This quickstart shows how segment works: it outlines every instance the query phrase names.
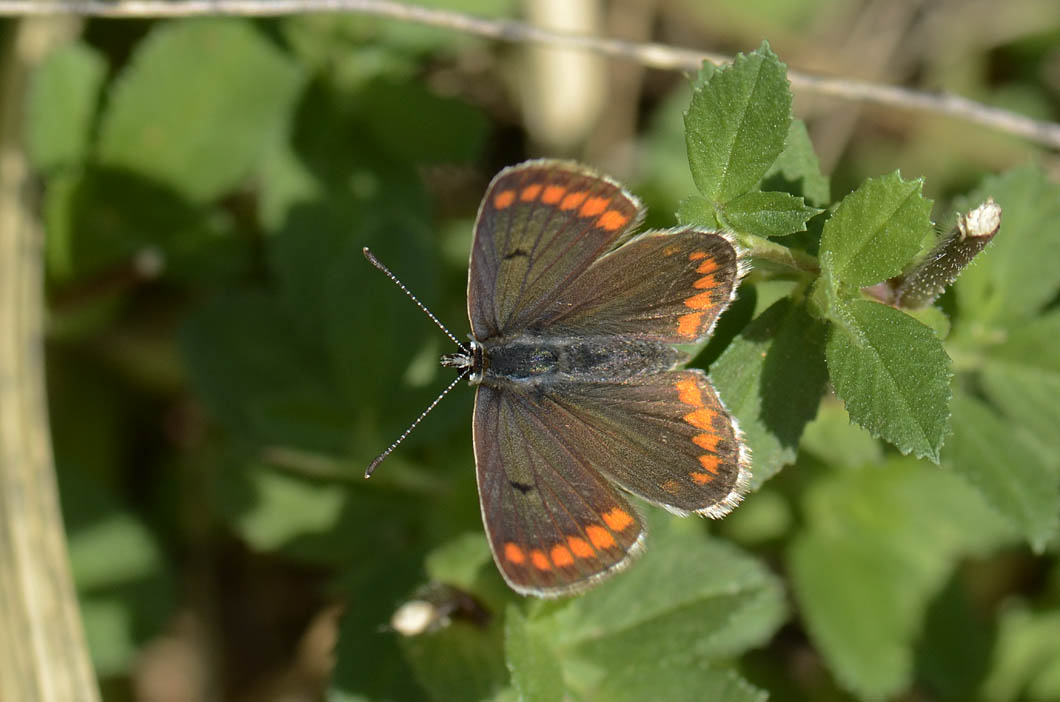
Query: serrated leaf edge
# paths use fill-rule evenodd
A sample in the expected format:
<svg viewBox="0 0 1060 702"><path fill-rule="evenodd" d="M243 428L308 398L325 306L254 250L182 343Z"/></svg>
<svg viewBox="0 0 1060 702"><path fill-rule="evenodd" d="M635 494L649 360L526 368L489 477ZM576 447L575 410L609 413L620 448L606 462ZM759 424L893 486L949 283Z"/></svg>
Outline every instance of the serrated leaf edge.
<svg viewBox="0 0 1060 702"><path fill-rule="evenodd" d="M952 431L951 423L952 413L947 416L946 425L941 433L938 446L934 446L931 453L923 453L915 448L907 448L896 444L889 439L877 433L875 429L865 425L858 421L851 414L851 419L867 430L876 438L886 441L897 448L903 456L912 452L918 457L927 458L937 465L940 463L941 453L945 440ZM899 386L886 364L882 362L875 348L866 337L859 347L873 354L878 364L885 369L885 376L896 391ZM903 409L914 419L914 423L921 433L923 441L930 447L932 443L928 440L926 430L921 424L918 417L910 411L910 406L904 394L897 392L901 400ZM946 403L949 407L953 398L953 391L950 382L954 375L951 361L947 369L947 385L948 391ZM909 315L904 315L930 332L937 341L937 335L928 327ZM831 378L830 362L826 352L826 363L829 367L829 374ZM837 394L847 405L847 399L839 395L838 388ZM949 359L944 347L939 342L944 354ZM882 304L864 300L867 304Z"/></svg>

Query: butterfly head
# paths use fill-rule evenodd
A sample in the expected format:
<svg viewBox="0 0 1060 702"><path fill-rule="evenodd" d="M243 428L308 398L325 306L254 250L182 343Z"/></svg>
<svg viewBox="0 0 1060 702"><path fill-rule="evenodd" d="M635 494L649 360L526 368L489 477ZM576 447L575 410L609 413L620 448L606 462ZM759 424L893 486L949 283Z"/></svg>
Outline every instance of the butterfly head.
<svg viewBox="0 0 1060 702"><path fill-rule="evenodd" d="M445 354L441 357L440 364L444 367L451 367L468 374L469 385L478 385L482 380L484 371L487 364L482 345L477 341L472 340L466 351L463 347L458 353Z"/></svg>

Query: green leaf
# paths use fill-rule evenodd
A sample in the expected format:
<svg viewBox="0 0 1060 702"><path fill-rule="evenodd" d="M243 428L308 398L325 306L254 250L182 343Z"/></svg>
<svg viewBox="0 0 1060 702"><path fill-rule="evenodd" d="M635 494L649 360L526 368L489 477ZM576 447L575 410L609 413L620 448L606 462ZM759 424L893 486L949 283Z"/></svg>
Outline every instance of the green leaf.
<svg viewBox="0 0 1060 702"><path fill-rule="evenodd" d="M105 597L81 597L80 608L87 642L95 672L100 676L116 675L127 673L135 663L140 643L133 634L136 624L127 602L117 596Z"/></svg>
<svg viewBox="0 0 1060 702"><path fill-rule="evenodd" d="M931 202L921 196L922 180L904 181L897 172L885 176L871 179L843 199L832 216L825 222L821 240L821 264L830 268L836 284L858 288L882 281L897 275L920 249L922 241L934 231L930 220Z"/></svg>
<svg viewBox="0 0 1060 702"><path fill-rule="evenodd" d="M348 692L334 688L329 688L326 693L325 698L326 702L372 702L371 699L365 696Z"/></svg>
<svg viewBox="0 0 1060 702"><path fill-rule="evenodd" d="M1047 374L1036 371L1030 363L1011 363L989 359L982 369L979 379L983 392L1003 413L1011 422L1023 428L1026 439L1038 448L1039 452L1052 457L1060 457L1060 432L1055 431L1060 424L1060 377L1056 374ZM1050 459L1050 464L1055 464L1055 459Z"/></svg>
<svg viewBox="0 0 1060 702"><path fill-rule="evenodd" d="M566 694L560 661L549 642L538 629L529 623L516 605L509 605L505 615L505 650L513 685L524 702L546 702L564 699Z"/></svg>
<svg viewBox="0 0 1060 702"><path fill-rule="evenodd" d="M804 307L786 297L774 304L743 330L711 368L711 376L726 406L736 417L752 451L752 486L758 487L796 457L798 443L804 427L815 415L827 382L824 354L825 326L811 318Z"/></svg>
<svg viewBox="0 0 1060 702"><path fill-rule="evenodd" d="M350 410L336 394L319 357L272 297L263 293L246 291L220 295L189 315L181 334L181 347L193 388L215 418L229 430L246 439L267 444L337 452L345 448L349 440Z"/></svg>
<svg viewBox="0 0 1060 702"><path fill-rule="evenodd" d="M708 61L704 60L696 75L691 78L691 86L693 90L699 90L704 88L715 74L721 67Z"/></svg>
<svg viewBox="0 0 1060 702"><path fill-rule="evenodd" d="M1060 289L1060 266L1056 266L1056 256L1060 246L1060 186L1050 181L1039 166L1025 166L1002 175L987 178L979 188L954 204L962 212L992 196L1003 208L1001 227L993 241L960 276L955 287L959 311L958 324L966 326L966 333L974 334L985 326L988 337L990 327L1017 329L1055 297Z"/></svg>
<svg viewBox="0 0 1060 702"><path fill-rule="evenodd" d="M822 174L818 160L804 122L800 119L793 119L789 127L784 149L767 171L762 182L762 190L786 192L803 197L806 201L816 206L826 206L830 201L830 185L828 177Z"/></svg>
<svg viewBox="0 0 1060 702"><path fill-rule="evenodd" d="M195 202L211 200L234 188L249 174L271 141L279 137L288 119L302 81L298 69L249 22L230 19L209 19L162 24L136 49L131 62L115 85L100 126L99 157L102 164L123 168L159 180Z"/></svg>
<svg viewBox="0 0 1060 702"><path fill-rule="evenodd" d="M361 485L360 466L351 467L346 473L336 469L328 480L318 476L298 474L299 465L287 458L274 464L258 456L274 459L273 451L239 450L232 448L213 457L210 486L211 504L218 518L256 552L277 553L309 563L321 563L330 566L358 563L375 550L391 548L386 545L403 538L409 561L415 560L417 578L421 578L419 554L427 545L420 540L413 540L407 536L409 529L422 528L426 516L424 502L414 494L392 490L380 494L374 485ZM357 491L340 477L356 480Z"/></svg>
<svg viewBox="0 0 1060 702"><path fill-rule="evenodd" d="M243 539L254 549L264 552L276 550L290 541L308 534L325 533L334 528L345 505L346 491L341 485L305 480L275 470L245 467L253 493L250 497L250 507L234 520L234 525Z"/></svg>
<svg viewBox="0 0 1060 702"><path fill-rule="evenodd" d="M293 144L286 141L274 143L270 149L263 154L259 169L258 215L264 231L271 234L281 229L288 214L298 205L322 199L325 194L323 186L315 176L310 167L299 158Z"/></svg>
<svg viewBox="0 0 1060 702"><path fill-rule="evenodd" d="M1051 466L1023 435L1022 427L1006 422L977 399L959 392L953 402L953 420L954 432L945 452L946 464L978 488L984 500L1013 524L1020 533L1026 537L1036 551L1041 551L1060 526L1060 479L1054 459Z"/></svg>
<svg viewBox="0 0 1060 702"><path fill-rule="evenodd" d="M841 306L842 316L830 329L826 349L829 374L838 397L843 400L851 418L875 436L891 442L903 453L910 453L938 462L940 449L950 427L949 415L951 363L938 339L931 330L902 312L878 303L855 300Z"/></svg>
<svg viewBox="0 0 1060 702"><path fill-rule="evenodd" d="M1011 605L1002 611L993 662L987 678L982 687L980 698L997 702L1014 702L1018 700L1054 700L1060 697L1060 608L1036 612L1021 603Z"/></svg>
<svg viewBox="0 0 1060 702"><path fill-rule="evenodd" d="M692 195L682 200L679 204L677 214L677 221L683 225L695 225L710 228L722 228L718 220L718 214L714 205L707 199L697 195Z"/></svg>
<svg viewBox="0 0 1060 702"><path fill-rule="evenodd" d="M844 303L846 298L840 295L838 282L833 274L831 266L831 252L823 252L819 257L821 273L812 285L807 300L807 306L811 314L817 319L824 321L828 321L834 317L846 324Z"/></svg>
<svg viewBox="0 0 1060 702"><path fill-rule="evenodd" d="M902 309L905 313L931 329L935 332L939 339L944 340L948 337L951 328L950 319L942 309L931 305L913 309Z"/></svg>
<svg viewBox="0 0 1060 702"><path fill-rule="evenodd" d="M780 582L763 564L724 541L708 537L696 520L679 519L654 511L648 517L652 543L642 559L623 574L604 583L577 599L536 607L536 616L525 622L518 611L509 624L507 642L513 681L527 699L563 699L571 696L588 701L601 700L675 699L762 700L762 693L733 673L724 662L753 646L763 645L782 623L786 613ZM560 667L568 695L558 695L556 661ZM529 689L539 694L530 698Z"/></svg>
<svg viewBox="0 0 1060 702"><path fill-rule="evenodd" d="M267 242L268 257L279 283L279 304L297 335L285 343L294 344L315 356L319 374L326 378L332 402L357 408L347 416L371 431L391 436L378 436L378 442L389 441L406 427L410 417L427 405L438 392L438 356L442 348L438 333L415 307L363 258L362 247L367 245L403 279L443 318L459 319L458 312L448 315L437 307L438 260L428 228L417 209L410 206L403 212L393 211L400 204L380 195L378 200L352 204L350 196L296 207L288 216L281 231ZM440 413L423 430L467 423L466 415ZM406 375L419 354L426 361L415 387ZM379 177L379 188L401 197L400 184ZM413 444L429 435L420 430L410 437Z"/></svg>
<svg viewBox="0 0 1060 702"><path fill-rule="evenodd" d="M426 572L432 580L464 588L471 589L483 567L492 567L493 563L487 541L482 532L465 534L450 541L435 549L428 555L425 565Z"/></svg>
<svg viewBox="0 0 1060 702"><path fill-rule="evenodd" d="M748 55L739 54L731 65L716 70L704 86L694 91L690 107L685 115L686 139L690 168L697 187L711 202L724 203L753 189L782 151L791 118L791 96L785 68L764 42L762 47Z"/></svg>
<svg viewBox="0 0 1060 702"><path fill-rule="evenodd" d="M73 531L69 538L69 548L72 571L79 590L91 591L155 575L163 566L163 560L157 544L143 523L131 515L114 509L109 512L104 518ZM101 554L108 554L107 558L101 558Z"/></svg>
<svg viewBox="0 0 1060 702"><path fill-rule="evenodd" d="M505 667L505 644L499 625L480 627L467 622L456 620L438 630L401 639L401 646L418 682L429 694L430 698L439 702L477 702L499 692L508 682L508 673Z"/></svg>
<svg viewBox="0 0 1060 702"><path fill-rule="evenodd" d="M610 580L559 610L536 619L534 624L548 627L554 645L565 663L569 657L610 670L638 661L655 659L684 664L695 660L728 658L767 641L786 616L780 581L761 563L722 540L708 538L696 521L651 514L651 542L642 559L621 576ZM568 683L579 688L592 682L568 668Z"/></svg>
<svg viewBox="0 0 1060 702"><path fill-rule="evenodd" d="M782 192L770 192L752 191L731 200L722 207L723 215L729 228L737 232L753 234L764 237L778 237L805 230L807 221L823 210L807 206L802 198Z"/></svg>
<svg viewBox="0 0 1060 702"><path fill-rule="evenodd" d="M915 666L919 689L930 689L934 699L955 701L981 699L976 693L985 678L995 642L995 622L983 614L981 602L972 591L973 581L959 566L940 592L932 598L924 617L915 652Z"/></svg>
<svg viewBox="0 0 1060 702"><path fill-rule="evenodd" d="M938 593L961 558L986 554L1012 538L1010 530L963 481L951 474L909 459L895 459L881 469L839 472L813 483L804 497L805 530L795 537L788 555L794 593L811 638L839 682L861 698L881 698L898 696L913 682L913 650L929 601Z"/></svg>
<svg viewBox="0 0 1060 702"><path fill-rule="evenodd" d="M42 171L76 165L85 158L91 135L91 128L107 66L106 58L94 49L80 42L72 42L53 51L35 71L31 79L27 101L25 125L27 153L34 167Z"/></svg>
<svg viewBox="0 0 1060 702"><path fill-rule="evenodd" d="M1004 342L986 349L982 359L980 379L984 392L1013 421L1026 429L1031 441L1041 445L1047 455L1060 457L1060 432L1055 431L1060 424L1060 347L1056 342L1060 337L1060 311L1054 311L1039 319L1033 320L1007 334Z"/></svg>
<svg viewBox="0 0 1060 702"><path fill-rule="evenodd" d="M447 653L444 646L431 646L435 639L427 640L421 648L408 648L409 642L392 633L386 633L402 592L410 592L421 580L419 554L409 557L381 559L363 550L358 559L346 562L355 564L335 586L338 592L357 593L357 606L348 608L342 616L331 683L333 688L357 699L376 700L422 700L427 696L418 681L424 674L429 675L428 664ZM363 528L370 530L376 526L388 528L386 517L380 513L376 524L362 523ZM393 542L386 540L375 544L375 555L395 546ZM500 649L500 640L493 640L494 649ZM413 668L417 665L422 665L417 673Z"/></svg>
<svg viewBox="0 0 1060 702"><path fill-rule="evenodd" d="M707 699L713 702L765 702L769 697L768 693L755 687L731 670L711 666L702 662L674 664L664 660L643 659L608 670L597 692L587 699L602 702L641 702L645 700L665 700L669 702L699 702Z"/></svg>
<svg viewBox="0 0 1060 702"><path fill-rule="evenodd" d="M718 533L736 544L752 547L775 543L787 538L793 527L796 517L789 499L779 491L767 487L755 491L753 499L745 500L739 509L728 515L718 526Z"/></svg>
<svg viewBox="0 0 1060 702"><path fill-rule="evenodd" d="M72 569L78 590L84 624L94 668L101 675L126 674L134 666L140 649L148 639L161 631L173 607L172 578L159 546L145 524L135 517L112 506L97 522L70 531L69 546Z"/></svg>
<svg viewBox="0 0 1060 702"><path fill-rule="evenodd" d="M356 96L362 107L360 116L367 130L365 137L378 143L399 159L410 163L471 162L479 158L488 135L487 121L483 113L459 99L438 97L416 82L391 82L378 80L364 87ZM424 116L429 116L429 128L425 128Z"/></svg>
<svg viewBox="0 0 1060 702"><path fill-rule="evenodd" d="M240 257L246 255L245 250L224 254L222 247L233 243L232 224L226 215L191 205L171 189L126 171L95 167L87 167L51 179L45 201L49 273L61 280L97 274L112 266L128 266L137 254L150 251L160 259L166 272L179 273L194 267L201 277L204 267L229 264L238 270Z"/></svg>
<svg viewBox="0 0 1060 702"><path fill-rule="evenodd" d="M879 464L883 459L882 445L863 428L851 421L849 416L841 403L830 398L821 404L817 417L807 425L803 433L800 450L811 454L833 466L841 468L857 468Z"/></svg>
<svg viewBox="0 0 1060 702"><path fill-rule="evenodd" d="M122 508L118 495L94 474L93 456L85 463L81 451L59 452L56 457L71 456L57 465L64 520L67 529L71 564L94 668L101 675L127 675L134 665L139 651L152 638L158 636L173 615L174 600L173 575L155 535L141 519Z"/></svg>

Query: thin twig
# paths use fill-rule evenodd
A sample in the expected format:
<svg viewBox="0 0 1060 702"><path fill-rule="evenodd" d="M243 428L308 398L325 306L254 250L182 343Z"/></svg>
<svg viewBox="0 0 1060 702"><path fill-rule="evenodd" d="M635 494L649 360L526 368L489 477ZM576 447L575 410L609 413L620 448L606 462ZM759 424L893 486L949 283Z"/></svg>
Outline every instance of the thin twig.
<svg viewBox="0 0 1060 702"><path fill-rule="evenodd" d="M424 24L508 42L533 43L583 50L632 61L657 69L697 71L704 60L719 65L732 59L718 54L654 43L642 43L548 30L516 21L487 19L453 11L416 6L388 0L155 0L0 0L0 16L56 15L67 14L115 18L182 17L209 15L262 16L333 12L359 13ZM1060 124L1034 119L951 94L930 94L887 85L789 71L788 76L794 88L802 91L846 100L941 114L1019 136L1048 147L1060 150Z"/></svg>

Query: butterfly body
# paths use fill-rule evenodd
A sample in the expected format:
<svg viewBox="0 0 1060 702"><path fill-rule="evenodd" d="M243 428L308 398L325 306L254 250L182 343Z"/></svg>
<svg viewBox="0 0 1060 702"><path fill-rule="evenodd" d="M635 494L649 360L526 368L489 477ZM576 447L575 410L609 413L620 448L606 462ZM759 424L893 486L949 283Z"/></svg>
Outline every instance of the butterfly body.
<svg viewBox="0 0 1060 702"><path fill-rule="evenodd" d="M527 387L576 382L618 382L629 377L671 369L683 356L672 347L648 341L603 336L580 338L528 335L508 338L499 338L480 342L483 349L483 368L481 382L496 387Z"/></svg>
<svg viewBox="0 0 1060 702"><path fill-rule="evenodd" d="M473 339L468 349L442 357L443 365L461 369L476 388L473 435L482 517L495 561L508 584L519 593L548 597L581 591L625 566L643 548L644 530L640 516L621 494L623 490L676 513L722 517L739 502L749 483L750 456L736 424L702 370L679 367L688 357L673 345L704 340L733 297L744 270L738 250L725 233L692 227L632 234L644 215L639 201L616 182L575 163L540 159L505 169L490 184L477 216L469 268L468 309Z"/></svg>

